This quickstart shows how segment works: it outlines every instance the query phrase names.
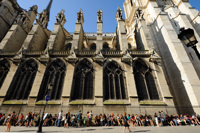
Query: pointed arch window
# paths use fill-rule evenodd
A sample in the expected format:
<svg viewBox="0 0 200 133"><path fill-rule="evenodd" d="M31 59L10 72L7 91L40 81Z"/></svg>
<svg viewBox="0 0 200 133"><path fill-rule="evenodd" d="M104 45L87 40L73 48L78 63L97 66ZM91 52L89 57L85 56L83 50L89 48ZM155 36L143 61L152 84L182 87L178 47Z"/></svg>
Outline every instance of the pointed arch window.
<svg viewBox="0 0 200 133"><path fill-rule="evenodd" d="M129 42L128 44L128 49L131 50L132 48L132 46Z"/></svg>
<svg viewBox="0 0 200 133"><path fill-rule="evenodd" d="M72 43L68 43L67 45L66 43L65 49L66 51L70 51L72 46Z"/></svg>
<svg viewBox="0 0 200 133"><path fill-rule="evenodd" d="M10 68L10 62L9 64L8 60L4 59L0 61L0 90L1 88L8 73Z"/></svg>
<svg viewBox="0 0 200 133"><path fill-rule="evenodd" d="M79 62L75 69L74 74L73 82L72 91L71 99L74 100L80 100L93 99L94 95L94 73L93 64L89 61L87 59L83 59L83 60Z"/></svg>
<svg viewBox="0 0 200 133"><path fill-rule="evenodd" d="M52 61L46 69L42 82L38 96L37 100L45 100L45 96L46 96L48 92L48 88L51 83L52 85L52 89L50 95L50 100L59 100L61 97L62 92L64 83L65 75L66 71L66 67L65 63L61 60L59 59L55 59L57 60Z"/></svg>
<svg viewBox="0 0 200 133"><path fill-rule="evenodd" d="M126 82L124 74L124 72L117 62L113 61L111 61L105 66L103 74L103 80L104 100L115 99L127 99L127 93Z"/></svg>
<svg viewBox="0 0 200 133"><path fill-rule="evenodd" d="M97 44L93 43L90 48L90 50L96 50L96 45Z"/></svg>
<svg viewBox="0 0 200 133"><path fill-rule="evenodd" d="M103 50L110 50L109 44L106 42L103 44Z"/></svg>
<svg viewBox="0 0 200 133"><path fill-rule="evenodd" d="M16 72L12 82L9 88L5 99L8 100L27 100L29 95L35 78L38 68L38 66L35 60L34 59L30 59L20 65Z"/></svg>
<svg viewBox="0 0 200 133"><path fill-rule="evenodd" d="M141 59L139 59L135 61L133 65L134 75L137 91L139 100L141 101L142 100L159 100L159 96L156 85L154 79L153 74L152 76L152 71L148 65Z"/></svg>

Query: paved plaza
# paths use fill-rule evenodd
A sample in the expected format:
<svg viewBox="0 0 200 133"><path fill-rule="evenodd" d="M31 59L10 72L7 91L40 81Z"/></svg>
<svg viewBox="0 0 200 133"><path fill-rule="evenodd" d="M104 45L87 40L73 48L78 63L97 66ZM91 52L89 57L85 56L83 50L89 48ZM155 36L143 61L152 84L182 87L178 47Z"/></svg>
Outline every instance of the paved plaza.
<svg viewBox="0 0 200 133"><path fill-rule="evenodd" d="M43 132L46 133L63 133L67 132L72 133L123 133L123 127L87 127L75 128L69 127L71 128L67 128L59 127L61 128L55 127L43 127ZM132 133L199 133L200 131L200 126L194 126L196 127L190 126L181 126L179 127L131 127ZM11 133L17 132L17 133L21 132L26 133L36 133L37 129L36 127L27 128L23 127L12 127L11 129ZM3 133L6 129L5 125L3 128L1 125L0 129L0 133ZM125 131L128 133L128 130Z"/></svg>

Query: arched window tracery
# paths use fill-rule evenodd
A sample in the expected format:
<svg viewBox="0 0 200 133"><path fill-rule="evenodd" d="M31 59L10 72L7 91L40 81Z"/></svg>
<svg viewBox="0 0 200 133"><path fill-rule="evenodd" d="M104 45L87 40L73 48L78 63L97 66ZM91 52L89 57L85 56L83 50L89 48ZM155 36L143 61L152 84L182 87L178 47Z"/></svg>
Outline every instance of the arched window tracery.
<svg viewBox="0 0 200 133"><path fill-rule="evenodd" d="M92 45L91 43L90 50L96 50L96 44L94 42Z"/></svg>
<svg viewBox="0 0 200 133"><path fill-rule="evenodd" d="M138 97L140 101L143 100L159 100L159 96L157 88L155 82L154 78L151 71L153 71L150 68L143 60L139 59L135 61L133 66L134 74L135 81L138 95Z"/></svg>
<svg viewBox="0 0 200 133"><path fill-rule="evenodd" d="M62 92L64 83L65 75L66 71L66 67L65 63L61 60L59 59L55 59L57 60L52 61L48 67L46 69L42 82L38 96L37 100L45 100L45 96L47 95L48 91L49 88L48 88L51 83L52 87L50 94L50 99L53 100L59 100L61 97Z"/></svg>
<svg viewBox="0 0 200 133"><path fill-rule="evenodd" d="M130 43L128 43L128 49L132 49L132 47Z"/></svg>
<svg viewBox="0 0 200 133"><path fill-rule="evenodd" d="M20 65L16 72L12 82L10 86L6 96L6 100L27 100L29 95L35 78L38 68L38 66L34 59L30 59Z"/></svg>
<svg viewBox="0 0 200 133"><path fill-rule="evenodd" d="M109 44L106 42L103 44L103 50L110 50Z"/></svg>
<svg viewBox="0 0 200 133"><path fill-rule="evenodd" d="M8 60L4 59L0 61L0 90L1 88L8 73L10 69L10 62L9 64Z"/></svg>
<svg viewBox="0 0 200 133"><path fill-rule="evenodd" d="M66 43L65 49L66 51L70 51L72 46L72 43L68 43L67 45Z"/></svg>
<svg viewBox="0 0 200 133"><path fill-rule="evenodd" d="M73 83L72 90L71 100L80 100L93 99L94 95L94 73L93 64L89 61L86 59L84 59L80 61L76 67L74 73Z"/></svg>
<svg viewBox="0 0 200 133"><path fill-rule="evenodd" d="M115 99L127 99L127 93L126 82L124 74L124 72L117 62L113 61L110 61L105 67L103 73L103 80L104 100Z"/></svg>

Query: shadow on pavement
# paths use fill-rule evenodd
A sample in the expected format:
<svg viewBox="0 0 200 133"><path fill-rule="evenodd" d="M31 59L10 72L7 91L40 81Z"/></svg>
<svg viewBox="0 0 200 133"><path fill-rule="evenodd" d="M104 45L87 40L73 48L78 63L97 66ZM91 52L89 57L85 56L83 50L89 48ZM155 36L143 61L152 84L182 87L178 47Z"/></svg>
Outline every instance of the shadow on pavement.
<svg viewBox="0 0 200 133"><path fill-rule="evenodd" d="M14 131L17 132L36 132L36 130L23 130L21 131Z"/></svg>
<svg viewBox="0 0 200 133"><path fill-rule="evenodd" d="M86 129L84 130L80 130L83 131L93 131L97 129Z"/></svg>
<svg viewBox="0 0 200 133"><path fill-rule="evenodd" d="M139 132L137 133L142 132L149 132L151 130L142 130L138 131L134 131L135 133Z"/></svg>
<svg viewBox="0 0 200 133"><path fill-rule="evenodd" d="M113 128L102 128L105 129L115 129Z"/></svg>

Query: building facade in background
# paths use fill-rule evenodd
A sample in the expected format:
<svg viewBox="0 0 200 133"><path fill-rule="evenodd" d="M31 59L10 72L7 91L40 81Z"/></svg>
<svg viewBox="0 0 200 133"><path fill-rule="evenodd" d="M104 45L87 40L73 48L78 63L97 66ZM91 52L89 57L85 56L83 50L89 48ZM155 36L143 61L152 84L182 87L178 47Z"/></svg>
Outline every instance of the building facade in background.
<svg viewBox="0 0 200 133"><path fill-rule="evenodd" d="M153 114L161 110L165 111L169 114L178 113L184 113L191 114L195 112L200 114L200 62L194 51L185 46L178 38L180 27L193 28L199 41L200 29L200 20L199 11L193 9L187 0L124 0L125 20L122 11L119 7L116 12L117 27L113 33L104 33L102 29L103 23L103 12L99 9L97 12L97 33L85 33L83 28L84 18L82 9L77 14L77 20L74 33L70 33L63 27L66 22L64 9L58 14L53 31L47 29L50 13L50 9L53 1L51 0L46 8L40 13L37 12L37 5L32 6L28 11L22 9L15 0L2 0L0 6L0 48L0 112L12 112L13 110L21 112L40 112L45 104L45 97L48 93L50 97L46 111L50 113L57 113L61 110L68 111L75 113L81 110L86 114L89 109L96 113L122 113L122 112L142 114ZM200 45L196 44L199 51Z"/></svg>

